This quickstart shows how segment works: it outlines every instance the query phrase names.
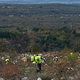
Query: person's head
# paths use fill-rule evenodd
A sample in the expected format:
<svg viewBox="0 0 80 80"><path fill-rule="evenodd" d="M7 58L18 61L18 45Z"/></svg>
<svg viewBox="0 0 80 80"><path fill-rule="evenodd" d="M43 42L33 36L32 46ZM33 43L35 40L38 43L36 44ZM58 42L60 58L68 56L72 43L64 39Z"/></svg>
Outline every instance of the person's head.
<svg viewBox="0 0 80 80"><path fill-rule="evenodd" d="M39 56L37 53L36 56Z"/></svg>
<svg viewBox="0 0 80 80"><path fill-rule="evenodd" d="M54 57L56 57L55 54Z"/></svg>

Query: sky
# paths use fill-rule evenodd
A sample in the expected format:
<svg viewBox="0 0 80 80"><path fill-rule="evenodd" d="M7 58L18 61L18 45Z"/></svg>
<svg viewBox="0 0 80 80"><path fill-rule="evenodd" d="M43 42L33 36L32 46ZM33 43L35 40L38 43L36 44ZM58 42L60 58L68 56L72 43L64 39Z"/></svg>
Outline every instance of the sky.
<svg viewBox="0 0 80 80"><path fill-rule="evenodd" d="M43 3L80 3L80 0L0 0L0 3L21 3L30 4L28 3L33 4L38 3L36 4Z"/></svg>

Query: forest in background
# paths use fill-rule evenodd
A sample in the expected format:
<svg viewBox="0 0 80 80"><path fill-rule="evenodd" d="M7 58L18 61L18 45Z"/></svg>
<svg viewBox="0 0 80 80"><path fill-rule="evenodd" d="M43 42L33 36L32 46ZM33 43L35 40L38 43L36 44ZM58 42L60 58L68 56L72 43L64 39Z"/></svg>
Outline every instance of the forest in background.
<svg viewBox="0 0 80 80"><path fill-rule="evenodd" d="M80 50L80 29L76 30L70 29L66 27L58 28L51 28L47 27L43 28L38 28L34 27L32 30L28 31L26 29L22 28L19 28L19 27L15 30L10 30L4 29L0 29L0 51L3 52L9 52L11 49L11 51L15 51L20 53L25 52L30 52L35 53L45 51L43 52L54 51L60 51L66 48L72 49L72 51L77 52L79 52Z"/></svg>
<svg viewBox="0 0 80 80"><path fill-rule="evenodd" d="M34 53L41 52L56 51L60 51L66 48L70 49L75 52L80 52L80 33L80 5L76 4L37 4L32 5L20 4L0 4L0 52L6 52L15 51L20 53L25 52L30 52Z"/></svg>

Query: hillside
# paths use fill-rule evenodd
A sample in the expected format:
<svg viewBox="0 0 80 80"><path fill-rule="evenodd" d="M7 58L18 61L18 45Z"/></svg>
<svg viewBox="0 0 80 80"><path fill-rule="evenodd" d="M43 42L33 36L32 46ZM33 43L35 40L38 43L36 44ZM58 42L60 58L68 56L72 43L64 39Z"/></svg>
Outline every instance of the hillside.
<svg viewBox="0 0 80 80"><path fill-rule="evenodd" d="M5 52L7 52L11 50L21 53L22 52L31 52L31 51L35 52L35 49L33 49L36 45L38 49L38 52L41 51L53 51L57 50L60 51L66 48L69 48L73 50L71 51L76 51L80 52L80 33L80 5L74 4L37 4L33 5L15 4L1 4L0 7L0 48L1 52L7 51ZM43 49L39 49L40 47Z"/></svg>
<svg viewBox="0 0 80 80"><path fill-rule="evenodd" d="M80 27L80 5L70 4L38 4L34 5L14 4L10 5L12 4L1 4L0 7L0 28L8 28L6 27L11 28L9 27L14 28L17 26L26 27L28 29L32 29L34 27L64 27L64 26L72 28L76 28Z"/></svg>
<svg viewBox="0 0 80 80"><path fill-rule="evenodd" d="M76 4L36 4L32 5L16 4L0 4L0 80L4 79L7 80L24 80L25 78L29 78L26 80L37 80L38 76L42 78L42 80L63 80L70 80L71 78L75 79L80 80L80 37L80 5ZM37 69L36 64L33 64L30 59L31 55L34 55L32 54L37 55L39 54L46 59L44 63L42 63L42 68L41 73L37 73L36 70ZM24 64L24 60L23 62L24 56L27 58L27 62L25 66ZM5 62L5 61L8 57L9 61L10 62ZM55 62L55 55L58 58Z"/></svg>

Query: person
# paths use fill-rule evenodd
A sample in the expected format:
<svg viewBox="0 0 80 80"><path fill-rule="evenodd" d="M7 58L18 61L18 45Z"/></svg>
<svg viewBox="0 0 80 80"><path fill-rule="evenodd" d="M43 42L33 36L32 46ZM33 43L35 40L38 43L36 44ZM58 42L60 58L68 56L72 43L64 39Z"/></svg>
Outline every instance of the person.
<svg viewBox="0 0 80 80"><path fill-rule="evenodd" d="M33 56L32 54L31 59L31 61L34 61L32 62L33 64L36 63L37 67L36 66L36 71L41 73L41 64L43 59L45 62L45 58L44 58L39 55Z"/></svg>
<svg viewBox="0 0 80 80"><path fill-rule="evenodd" d="M36 56L32 55L31 56L31 61L34 61L34 57Z"/></svg>
<svg viewBox="0 0 80 80"><path fill-rule="evenodd" d="M54 63L58 61L58 56L54 56L53 61Z"/></svg>
<svg viewBox="0 0 80 80"><path fill-rule="evenodd" d="M9 63L10 59L6 58L5 60L7 65Z"/></svg>
<svg viewBox="0 0 80 80"><path fill-rule="evenodd" d="M57 63L58 59L58 56L56 56L55 60Z"/></svg>
<svg viewBox="0 0 80 80"><path fill-rule="evenodd" d="M27 59L24 55L24 65L26 65L27 61Z"/></svg>

